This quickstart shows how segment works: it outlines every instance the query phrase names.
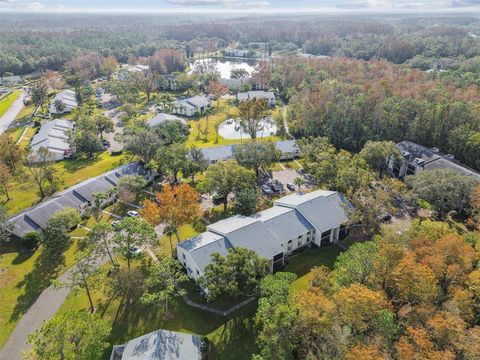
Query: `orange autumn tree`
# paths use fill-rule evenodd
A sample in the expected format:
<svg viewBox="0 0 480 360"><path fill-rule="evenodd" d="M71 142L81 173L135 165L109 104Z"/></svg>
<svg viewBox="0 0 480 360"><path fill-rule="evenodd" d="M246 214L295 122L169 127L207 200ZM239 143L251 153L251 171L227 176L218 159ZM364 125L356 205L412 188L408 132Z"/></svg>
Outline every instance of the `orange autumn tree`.
<svg viewBox="0 0 480 360"><path fill-rule="evenodd" d="M144 200L144 206L141 211L141 215L153 226L163 223L165 224L164 234L169 237L172 254L173 252L172 236L175 235L178 242L178 228L183 225L193 222L197 218L202 215L202 208L198 202L199 194L194 188L187 184L175 186L166 186L163 191L156 194L158 204L149 200Z"/></svg>

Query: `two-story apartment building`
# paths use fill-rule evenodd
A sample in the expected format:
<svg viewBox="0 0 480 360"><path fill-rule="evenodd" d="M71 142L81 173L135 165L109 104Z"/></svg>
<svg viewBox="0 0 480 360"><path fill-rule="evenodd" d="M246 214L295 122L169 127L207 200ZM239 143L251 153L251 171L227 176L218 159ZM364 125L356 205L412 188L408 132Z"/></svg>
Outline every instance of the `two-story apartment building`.
<svg viewBox="0 0 480 360"><path fill-rule="evenodd" d="M185 268L189 277L196 280L203 275L206 266L210 263L212 254L217 253L223 256L240 247L254 250L259 256L269 259L271 272L282 269L288 256L307 247L316 246L321 247L337 242L348 233L348 219L346 209L350 205L338 192L319 190L309 193L296 193L284 197L274 202L274 207L250 216L243 216L237 215L207 226L207 231L183 242L177 244L177 255L179 260Z"/></svg>
<svg viewBox="0 0 480 360"><path fill-rule="evenodd" d="M275 95L273 92L260 90L261 91L253 91L241 92L237 94L237 100L241 102L244 101L256 99L262 99L266 100L268 106L273 107L275 106Z"/></svg>

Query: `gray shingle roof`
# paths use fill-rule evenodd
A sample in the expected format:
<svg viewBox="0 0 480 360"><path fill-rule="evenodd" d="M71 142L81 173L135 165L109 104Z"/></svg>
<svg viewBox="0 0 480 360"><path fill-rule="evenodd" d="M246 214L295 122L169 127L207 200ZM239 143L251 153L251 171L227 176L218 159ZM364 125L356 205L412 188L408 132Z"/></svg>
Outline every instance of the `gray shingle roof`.
<svg viewBox="0 0 480 360"><path fill-rule="evenodd" d="M233 158L235 153L235 149L234 146L228 145L230 146L220 146L216 147L202 148L200 149L203 154L205 158L211 162L224 160L228 159Z"/></svg>
<svg viewBox="0 0 480 360"><path fill-rule="evenodd" d="M147 121L147 125L150 127L155 127L167 121L177 121L183 124L184 125L186 125L186 121L183 119L176 116L164 113L160 113L158 114L152 118Z"/></svg>
<svg viewBox="0 0 480 360"><path fill-rule="evenodd" d="M92 193L98 191L106 191L112 189L116 185L107 179L129 175L137 174L142 175L146 172L139 163L130 163L99 176L82 182L57 194L48 200L24 211L14 216L9 220L13 227L13 234L20 238L28 232L35 231L45 227L51 216L57 211L67 207L72 207L74 208L93 200Z"/></svg>
<svg viewBox="0 0 480 360"><path fill-rule="evenodd" d="M36 153L40 147L47 148L50 152L54 152L63 154L71 148L67 141L69 137L67 133L68 131L73 130L74 126L70 121L61 119L56 119L43 124L38 133L33 138L30 144L31 150Z"/></svg>
<svg viewBox="0 0 480 360"><path fill-rule="evenodd" d="M241 247L253 250L260 256L269 259L285 251L281 245L286 242L306 233L314 228L323 231L332 229L347 221L344 205L349 206L345 199L337 192L320 190L305 194L295 194L284 197L276 201L274 207L248 217L237 215L206 226L208 231L181 243L177 246L190 253L201 271L209 264L212 253L218 253L225 256L231 248Z"/></svg>
<svg viewBox="0 0 480 360"><path fill-rule="evenodd" d="M404 141L395 145L401 152L407 162L417 166L414 162L416 158L422 159L424 162L421 167L422 167L426 170L443 169L449 169L454 171L461 175L471 176L480 181L480 173L452 159L447 158L444 154L429 148L409 141Z"/></svg>
<svg viewBox="0 0 480 360"><path fill-rule="evenodd" d="M281 244L293 239L298 236L307 232L313 229L313 227L297 210L279 206L275 206L256 214L252 217L259 219L264 225L274 236L280 245Z"/></svg>
<svg viewBox="0 0 480 360"><path fill-rule="evenodd" d="M183 333L160 329L129 341L124 345L123 354L119 359L126 360L201 360L201 338L196 335Z"/></svg>
<svg viewBox="0 0 480 360"><path fill-rule="evenodd" d="M297 193L286 196L275 201L275 205L290 207L295 208L317 229L321 231L328 230L346 222L348 220L345 207L349 205L339 193L332 191L317 190L309 193Z"/></svg>
<svg viewBox="0 0 480 360"><path fill-rule="evenodd" d="M224 235L226 237L233 247L241 247L253 250L260 256L269 259L278 254L283 252L283 248L278 243L274 237L260 221L252 217L248 217L237 215L207 226L207 229L213 232Z"/></svg>
<svg viewBox="0 0 480 360"><path fill-rule="evenodd" d="M259 99L267 99L274 98L275 96L273 92L261 91L249 91L247 92L241 92L237 94L237 96L238 100L242 101L246 100Z"/></svg>
<svg viewBox="0 0 480 360"><path fill-rule="evenodd" d="M292 153L299 152L300 150L295 140L285 140L283 141L279 141L275 143L275 145L276 149L281 151L283 153Z"/></svg>
<svg viewBox="0 0 480 360"><path fill-rule="evenodd" d="M55 95L55 96L52 100L50 105L49 110L52 113L59 113L55 105L55 101L60 100L65 106L65 110L62 112L66 112L70 111L78 106L77 100L76 99L76 95L75 91L69 90L63 90Z"/></svg>

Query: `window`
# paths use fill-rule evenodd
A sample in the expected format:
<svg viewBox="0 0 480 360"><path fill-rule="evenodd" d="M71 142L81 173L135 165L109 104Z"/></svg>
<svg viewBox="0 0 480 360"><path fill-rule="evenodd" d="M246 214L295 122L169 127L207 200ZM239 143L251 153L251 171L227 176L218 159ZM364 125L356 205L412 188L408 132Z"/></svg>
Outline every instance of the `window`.
<svg viewBox="0 0 480 360"><path fill-rule="evenodd" d="M288 241L288 248L287 246L288 251L291 251L292 249L292 240Z"/></svg>
<svg viewBox="0 0 480 360"><path fill-rule="evenodd" d="M303 238L299 237L298 242L298 247L302 246L302 239Z"/></svg>
<svg viewBox="0 0 480 360"><path fill-rule="evenodd" d="M197 276L200 276L200 273L198 269L196 270Z"/></svg>

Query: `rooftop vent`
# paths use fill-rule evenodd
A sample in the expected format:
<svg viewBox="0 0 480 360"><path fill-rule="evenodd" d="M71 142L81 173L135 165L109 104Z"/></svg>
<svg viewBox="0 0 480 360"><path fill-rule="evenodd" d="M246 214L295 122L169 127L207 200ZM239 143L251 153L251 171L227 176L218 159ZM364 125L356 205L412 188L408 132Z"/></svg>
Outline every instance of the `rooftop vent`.
<svg viewBox="0 0 480 360"><path fill-rule="evenodd" d="M437 147L433 147L432 146L431 151L435 153L439 153L439 148Z"/></svg>
<svg viewBox="0 0 480 360"><path fill-rule="evenodd" d="M406 151L402 151L401 153L403 157L404 156L406 158L408 158L410 156L410 152Z"/></svg>
<svg viewBox="0 0 480 360"><path fill-rule="evenodd" d="M414 160L415 164L419 165L423 165L425 162L426 161L420 158L415 158Z"/></svg>

